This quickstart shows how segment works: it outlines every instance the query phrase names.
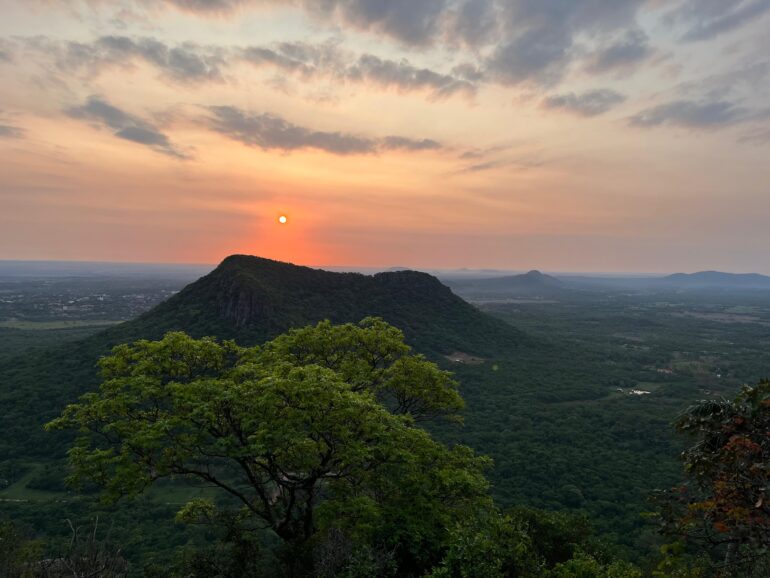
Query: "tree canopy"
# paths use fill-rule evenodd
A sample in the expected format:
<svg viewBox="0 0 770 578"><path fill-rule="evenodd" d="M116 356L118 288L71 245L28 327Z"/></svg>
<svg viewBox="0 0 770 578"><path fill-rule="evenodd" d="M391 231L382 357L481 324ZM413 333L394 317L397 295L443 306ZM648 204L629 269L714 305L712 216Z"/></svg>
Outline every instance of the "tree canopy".
<svg viewBox="0 0 770 578"><path fill-rule="evenodd" d="M469 512L491 507L483 472L489 463L464 446L447 447L435 441L415 422L444 415L455 419L463 403L451 376L405 346L401 332L380 320L368 318L358 324L334 326L327 322L290 332L260 347L245 348L210 338L195 340L182 333L168 333L160 342L142 341L116 347L100 363L103 380L99 392L87 393L46 427L50 429L77 428L82 434L68 454L74 470L71 482L99 484L107 501L139 494L160 478L185 478L221 489L222 498L189 501L180 511L180 518L189 521L225 521L241 533L269 530L283 540L287 572L305 574L324 556L324 565L346 548L328 548L333 541L350 540L386 555L382 564L396 564L402 574L416 573L436 562L448 538L447 530Z"/></svg>
<svg viewBox="0 0 770 578"><path fill-rule="evenodd" d="M768 550L770 546L770 400L770 381L764 380L751 387L746 386L732 401L727 399L703 401L689 408L675 423L678 430L695 438L695 443L682 453L688 479L686 483L658 497L662 505L661 516L664 531L710 553L712 557L711 569L719 576L766 576L770 569Z"/></svg>

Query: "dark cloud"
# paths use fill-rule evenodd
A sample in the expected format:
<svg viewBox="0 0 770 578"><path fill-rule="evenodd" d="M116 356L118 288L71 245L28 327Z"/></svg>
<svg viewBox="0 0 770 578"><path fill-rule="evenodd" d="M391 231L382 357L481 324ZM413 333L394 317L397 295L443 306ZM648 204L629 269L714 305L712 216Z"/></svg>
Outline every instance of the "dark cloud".
<svg viewBox="0 0 770 578"><path fill-rule="evenodd" d="M423 45L431 43L441 30L442 17L448 5L447 0L304 0L303 5L316 14L325 16L331 14L356 27L365 30L370 30L388 35L406 44Z"/></svg>
<svg viewBox="0 0 770 578"><path fill-rule="evenodd" d="M499 2L498 15L502 37L506 39L499 43L486 63L488 75L491 79L507 84L533 83L544 85L554 84L561 80L578 53L575 49L576 39L583 34L598 38L613 34L619 29L627 28L634 25L636 13L646 0L583 0L579 2L560 0L514 0L507 2Z"/></svg>
<svg viewBox="0 0 770 578"><path fill-rule="evenodd" d="M212 115L208 120L210 127L216 131L242 143L267 150L274 149L286 151L305 149L316 149L338 155L371 154L386 150L432 150L441 148L440 144L429 139L417 140L399 136L391 136L381 139L374 139L346 133L318 131L293 124L280 117L269 114L252 114L230 106L208 107Z"/></svg>
<svg viewBox="0 0 770 578"><path fill-rule="evenodd" d="M674 23L686 27L682 38L686 41L704 41L739 28L770 12L770 0L686 0L669 14L669 20Z"/></svg>
<svg viewBox="0 0 770 578"><path fill-rule="evenodd" d="M135 38L114 35L102 37L90 43L70 42L60 42L43 37L30 38L23 41L26 46L52 58L56 66L64 72L86 71L92 74L97 74L108 67L126 67L138 61L147 62L159 70L165 78L184 83L207 81L218 81L222 79L222 70L226 63L224 49L204 47L189 43L171 46L153 38Z"/></svg>
<svg viewBox="0 0 770 578"><path fill-rule="evenodd" d="M748 120L753 116L747 109L725 100L703 101L678 100L644 110L629 119L630 125L640 127L651 127L667 125L696 129L720 128Z"/></svg>
<svg viewBox="0 0 770 578"><path fill-rule="evenodd" d="M624 38L603 47L593 54L589 61L587 68L589 72L599 73L626 68L634 66L648 58L653 52L649 45L647 36L643 31L636 29L627 32Z"/></svg>
<svg viewBox="0 0 770 578"><path fill-rule="evenodd" d="M175 80L182 81L221 80L221 68L225 61L220 53L188 43L172 47L152 38L133 39L125 36L106 36L99 39L93 47L96 52L95 58L104 60L111 63L119 63L131 58L139 58L154 65L165 74Z"/></svg>
<svg viewBox="0 0 770 578"><path fill-rule="evenodd" d="M543 108L561 110L582 116L589 117L600 115L610 110L621 103L625 101L625 96L615 91L607 89L591 90L579 95L572 93L554 95L550 96L543 100L542 104Z"/></svg>
<svg viewBox="0 0 770 578"><path fill-rule="evenodd" d="M166 0L171 4L183 10L193 12L206 14L217 13L227 13L242 5L247 4L247 0Z"/></svg>
<svg viewBox="0 0 770 578"><path fill-rule="evenodd" d="M572 40L561 31L544 28L532 30L497 49L487 63L488 76L503 84L513 85L525 82L533 82L544 85L552 85L559 81L570 61L569 51Z"/></svg>
<svg viewBox="0 0 770 578"><path fill-rule="evenodd" d="M464 0L457 8L449 27L449 39L457 38L470 46L479 46L489 43L490 39L496 38L498 26L497 13L494 0Z"/></svg>
<svg viewBox="0 0 770 578"><path fill-rule="evenodd" d="M362 79L370 83L403 91L414 91L427 90L437 97L449 96L459 92L470 94L475 93L475 85L468 81L449 75L438 73L429 69L415 67L405 60L398 61L384 60L372 55L361 55L356 64L346 69L345 77L352 80Z"/></svg>
<svg viewBox="0 0 770 578"><path fill-rule="evenodd" d="M323 75L346 81L365 83L406 92L420 91L427 92L434 98L448 97L458 93L474 94L477 85L470 81L460 77L437 72L427 68L416 67L404 59L398 61L380 58L370 54L363 54L356 58L349 55L328 44L281 43L270 47L249 47L241 51L241 58L256 66L272 66L287 72L297 73L303 76Z"/></svg>
<svg viewBox="0 0 770 578"><path fill-rule="evenodd" d="M112 105L105 100L97 96L91 96L84 105L68 109L66 112L70 117L85 120L110 129L116 137L147 146L158 152L177 158L186 158L188 157L173 146L167 136L151 124Z"/></svg>

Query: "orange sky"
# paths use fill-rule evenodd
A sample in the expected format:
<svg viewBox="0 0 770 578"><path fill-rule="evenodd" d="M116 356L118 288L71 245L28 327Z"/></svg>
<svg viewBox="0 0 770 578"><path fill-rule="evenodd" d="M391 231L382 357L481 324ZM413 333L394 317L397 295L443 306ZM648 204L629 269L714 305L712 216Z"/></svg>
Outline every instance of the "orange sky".
<svg viewBox="0 0 770 578"><path fill-rule="evenodd" d="M769 60L770 2L751 0L726 3L697 0L588 0L578 3L524 0L420 0L377 3L354 0L330 0L323 14L310 1L230 0L92 0L67 3L0 0L0 259L63 259L162 262L216 262L230 253L248 253L305 264L655 272L712 268L768 272L770 155ZM276 222L282 212L291 218L285 227Z"/></svg>

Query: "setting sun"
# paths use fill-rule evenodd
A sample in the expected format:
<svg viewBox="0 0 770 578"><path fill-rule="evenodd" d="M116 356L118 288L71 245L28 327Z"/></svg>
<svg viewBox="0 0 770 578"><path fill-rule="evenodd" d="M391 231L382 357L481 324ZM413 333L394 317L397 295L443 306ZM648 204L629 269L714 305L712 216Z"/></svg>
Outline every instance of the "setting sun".
<svg viewBox="0 0 770 578"><path fill-rule="evenodd" d="M284 215L280 215L278 218L278 222L281 224L286 224L288 220L286 216Z"/></svg>

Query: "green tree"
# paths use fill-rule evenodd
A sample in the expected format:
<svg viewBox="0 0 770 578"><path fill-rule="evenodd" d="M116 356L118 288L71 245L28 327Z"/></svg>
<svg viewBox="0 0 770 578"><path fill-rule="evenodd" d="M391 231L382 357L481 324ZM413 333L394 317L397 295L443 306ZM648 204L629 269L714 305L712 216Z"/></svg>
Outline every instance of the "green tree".
<svg viewBox="0 0 770 578"><path fill-rule="evenodd" d="M696 442L682 453L688 480L682 486L655 496L661 505L662 531L698 547L707 549L715 560L711 567L718 576L766 576L770 568L767 555L770 544L770 389L770 381L764 380L752 387L744 387L735 400L703 401L688 409L676 422L677 431L695 436Z"/></svg>
<svg viewBox="0 0 770 578"><path fill-rule="evenodd" d="M136 495L161 478L184 478L220 488L222 499L190 501L178 514L183 521L216 523L224 519L241 533L273 532L284 542L283 564L288 574L303 575L311 572L332 533L356 544L368 545L374 559L388 551L402 575L419 574L437 561L449 537L446 529L468 515L490 507L484 470L489 462L462 445L448 448L435 441L415 422L442 415L455 419L463 403L449 374L409 350L400 331L377 319L366 319L360 323L334 326L327 322L288 333L261 347L247 348L209 338L195 340L182 333L169 333L160 341L118 346L100 362L103 380L98 392L88 393L48 425L48 429L77 428L82 433L69 452L73 483L97 483L107 500ZM336 562L343 569L350 562L344 556ZM347 548L351 555L361 556L361 549Z"/></svg>

